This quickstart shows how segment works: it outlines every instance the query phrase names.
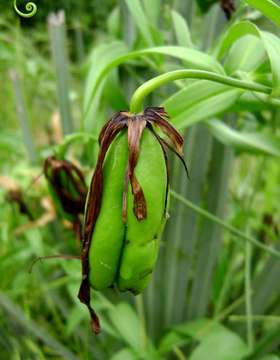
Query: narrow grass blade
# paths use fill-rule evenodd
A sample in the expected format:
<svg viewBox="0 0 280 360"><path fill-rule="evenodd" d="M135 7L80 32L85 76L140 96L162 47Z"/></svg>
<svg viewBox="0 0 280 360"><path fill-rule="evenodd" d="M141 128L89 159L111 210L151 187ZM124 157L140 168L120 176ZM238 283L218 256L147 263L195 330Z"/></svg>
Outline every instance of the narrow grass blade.
<svg viewBox="0 0 280 360"><path fill-rule="evenodd" d="M66 49L65 21L65 16L63 11L61 11L56 14L52 13L48 18L48 22L49 30L52 52L56 75L57 85L57 93L62 124L62 127L64 135L71 133L74 130L72 116L70 107L69 92L69 82L68 61Z"/></svg>
<svg viewBox="0 0 280 360"><path fill-rule="evenodd" d="M23 329L42 342L47 345L55 351L59 355L67 359L73 360L77 360L77 357L63 345L56 340L47 332L31 320L26 318L24 313L19 309L17 305L12 302L7 296L0 292L0 306L12 317L14 322L18 323Z"/></svg>
<svg viewBox="0 0 280 360"><path fill-rule="evenodd" d="M221 229L216 225L208 221L203 221L201 231L198 240L197 257L193 282L189 301L187 311L188 318L192 319L204 316L207 312L207 306L211 297L211 287L214 267L216 263L220 249L222 233ZM225 206L227 202L227 191L232 158L232 150L225 147L216 141L213 144L210 172L208 176L208 185L207 202L208 210L219 216L224 216Z"/></svg>
<svg viewBox="0 0 280 360"><path fill-rule="evenodd" d="M85 50L83 32L82 27L80 23L76 23L74 29L75 40L76 54L78 65L82 65L85 59Z"/></svg>
<svg viewBox="0 0 280 360"><path fill-rule="evenodd" d="M20 125L22 130L23 138L29 158L33 164L36 160L36 153L35 148L32 137L31 130L29 123L26 106L23 93L22 88L21 80L19 74L15 70L11 70L10 75L13 84L15 99L17 114Z"/></svg>
<svg viewBox="0 0 280 360"><path fill-rule="evenodd" d="M183 315L186 304L186 291L190 274L191 265L193 260L193 249L196 241L197 229L197 215L188 209L186 209L180 205L173 203L173 207L170 210L172 216L174 213L174 220L170 219L172 227L169 229L165 252L165 307L164 312L165 326L169 326L175 322L179 322L183 320ZM179 173L179 190L186 196L190 197L194 203L199 203L201 199L201 194L208 165L208 159L209 149L211 145L211 135L203 125L199 125L192 130L187 138L186 157L191 179L187 180L186 176L183 171Z"/></svg>
<svg viewBox="0 0 280 360"><path fill-rule="evenodd" d="M274 1L270 0L245 0L247 3L264 14L264 15L277 25L280 27L280 8Z"/></svg>

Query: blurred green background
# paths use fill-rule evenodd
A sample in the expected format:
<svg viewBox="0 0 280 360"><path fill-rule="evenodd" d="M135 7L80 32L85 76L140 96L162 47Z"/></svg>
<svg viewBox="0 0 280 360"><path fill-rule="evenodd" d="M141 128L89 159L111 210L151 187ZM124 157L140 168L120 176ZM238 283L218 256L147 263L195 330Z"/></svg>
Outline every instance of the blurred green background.
<svg viewBox="0 0 280 360"><path fill-rule="evenodd" d="M280 18L279 1L245 1L233 1L235 8L229 21L217 1L172 0L35 1L38 9L34 16L25 18L16 13L12 1L1 1L0 6L0 334L0 359L156 359L227 360L250 359L275 360L280 358L280 253L271 254L271 248L280 250L280 165L279 102L280 76ZM273 95L243 89L205 80L181 79L157 89L144 100L147 106L165 105L173 123L185 137L185 156L190 174L188 181L180 164L170 153L172 195L169 213L170 217L162 238L159 259L151 282L143 294L136 297L109 289L102 293L92 292L92 303L100 316L102 331L98 337L91 334L87 310L77 298L81 275L81 266L78 260L54 259L37 262L30 274L31 263L38 257L59 254L80 255L80 246L68 222L60 216L51 198L42 172L44 159L62 147L66 157L82 168L89 185L98 150L96 140L101 126L114 112L128 108L131 96L138 86L154 76L176 69L197 69L265 86ZM26 14L26 1L17 0L18 9ZM16 201L12 195L19 194Z"/></svg>

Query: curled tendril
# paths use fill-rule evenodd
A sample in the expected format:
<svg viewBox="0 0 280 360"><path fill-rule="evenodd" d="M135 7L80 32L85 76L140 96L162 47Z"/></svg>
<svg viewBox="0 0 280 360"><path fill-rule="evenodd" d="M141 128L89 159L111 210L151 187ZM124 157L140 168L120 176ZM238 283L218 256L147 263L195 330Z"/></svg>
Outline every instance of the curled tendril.
<svg viewBox="0 0 280 360"><path fill-rule="evenodd" d="M28 2L25 6L26 11L28 11L28 13L24 13L19 10L17 6L16 0L14 0L14 8L17 13L21 16L27 18L34 16L37 11L37 6L36 4L32 2Z"/></svg>

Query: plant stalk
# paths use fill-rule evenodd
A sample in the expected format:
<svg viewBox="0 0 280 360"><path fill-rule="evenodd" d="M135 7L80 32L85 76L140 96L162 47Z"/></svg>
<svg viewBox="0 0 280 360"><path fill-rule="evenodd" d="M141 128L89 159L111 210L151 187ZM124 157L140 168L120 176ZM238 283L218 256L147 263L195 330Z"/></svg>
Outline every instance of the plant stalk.
<svg viewBox="0 0 280 360"><path fill-rule="evenodd" d="M232 87L236 87L242 89L266 94L270 94L272 90L270 87L256 83L238 79L231 77L219 74L212 72L201 70L174 70L166 73L155 77L149 80L136 89L134 93L131 98L130 105L130 112L134 113L138 113L142 111L143 107L143 103L146 96L161 86L173 81L181 79L201 79L208 80L227 85Z"/></svg>

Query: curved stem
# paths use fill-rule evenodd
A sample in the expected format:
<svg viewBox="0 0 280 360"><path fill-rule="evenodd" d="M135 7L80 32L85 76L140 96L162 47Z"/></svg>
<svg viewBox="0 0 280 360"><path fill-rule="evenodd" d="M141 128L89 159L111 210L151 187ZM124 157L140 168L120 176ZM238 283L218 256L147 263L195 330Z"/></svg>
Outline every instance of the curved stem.
<svg viewBox="0 0 280 360"><path fill-rule="evenodd" d="M266 94L271 94L272 89L266 86L257 83L245 81L211 72L200 70L176 70L158 76L153 78L149 80L139 87L135 91L131 98L130 105L130 112L137 113L142 111L144 98L153 91L159 87L173 81L181 79L198 79L209 80L215 82L242 89L247 90L258 92Z"/></svg>
<svg viewBox="0 0 280 360"><path fill-rule="evenodd" d="M37 7L35 3L31 2L28 2L25 6L26 11L28 11L28 13L24 13L19 10L17 6L17 0L14 0L14 8L17 13L21 16L25 18L27 18L31 17L35 15L37 11Z"/></svg>
<svg viewBox="0 0 280 360"><path fill-rule="evenodd" d="M63 158L68 148L73 142L85 139L89 140L90 139L93 141L98 142L98 138L91 134L83 132L75 132L77 133L70 134L65 136L62 143L59 144L55 146L55 150L54 150L58 157L59 157Z"/></svg>
<svg viewBox="0 0 280 360"><path fill-rule="evenodd" d="M223 227L237 237L251 243L256 246L260 248L270 254L278 258L280 258L280 252L275 249L264 244L242 232L211 213L194 204L179 194L172 190L171 189L170 193L173 197L181 202L186 206L190 208L199 214Z"/></svg>

